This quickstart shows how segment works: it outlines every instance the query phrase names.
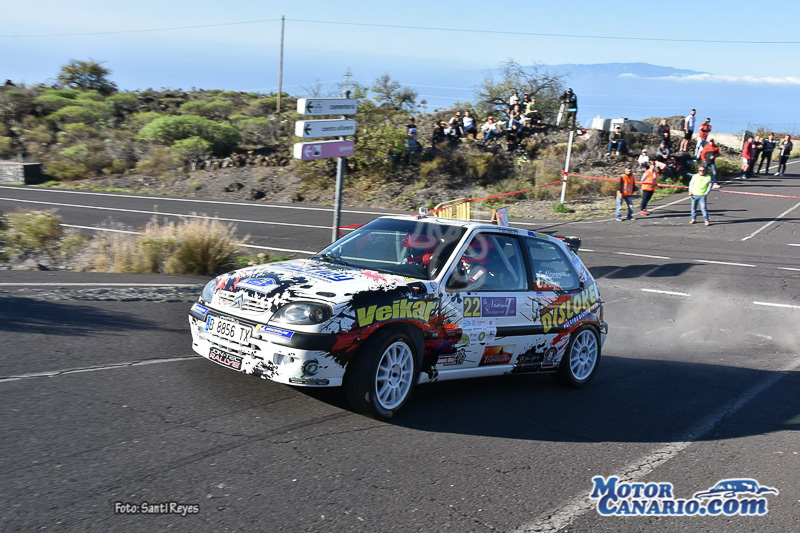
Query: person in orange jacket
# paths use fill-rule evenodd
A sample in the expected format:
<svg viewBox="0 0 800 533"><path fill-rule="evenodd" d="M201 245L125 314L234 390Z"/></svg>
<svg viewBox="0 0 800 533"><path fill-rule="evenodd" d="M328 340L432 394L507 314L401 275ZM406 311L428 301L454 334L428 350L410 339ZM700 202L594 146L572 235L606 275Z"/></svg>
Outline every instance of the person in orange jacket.
<svg viewBox="0 0 800 533"><path fill-rule="evenodd" d="M720 154L719 148L713 138L709 138L708 143L702 150L700 156L703 167L707 168L711 173L711 183L713 189L719 189L720 187L716 180L717 176L716 169L716 160Z"/></svg>
<svg viewBox="0 0 800 533"><path fill-rule="evenodd" d="M658 172L656 168L655 161L650 161L648 170L647 168L643 174L640 182L642 191L641 208L641 215L647 216L648 213L646 208L656 189L658 178Z"/></svg>
<svg viewBox="0 0 800 533"><path fill-rule="evenodd" d="M618 189L616 193L616 221L622 221L621 214L621 208L623 200L627 205L627 220L632 220L633 208L632 196L636 189L635 184L635 177L633 173L632 167L628 165L624 174L620 174Z"/></svg>

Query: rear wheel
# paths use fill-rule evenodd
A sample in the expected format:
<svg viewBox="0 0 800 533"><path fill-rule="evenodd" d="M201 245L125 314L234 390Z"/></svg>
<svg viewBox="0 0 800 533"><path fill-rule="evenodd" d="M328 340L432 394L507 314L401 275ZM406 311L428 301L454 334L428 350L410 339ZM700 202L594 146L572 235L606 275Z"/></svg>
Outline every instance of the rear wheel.
<svg viewBox="0 0 800 533"><path fill-rule="evenodd" d="M414 340L404 332L393 330L386 330L375 333L367 342L353 361L346 377L345 386L348 400L354 410L379 419L392 418L407 401L418 376L418 361Z"/></svg>
<svg viewBox="0 0 800 533"><path fill-rule="evenodd" d="M595 330L587 327L573 334L557 371L556 376L559 382L565 385L573 387L583 387L591 380L597 370L601 356L599 337Z"/></svg>

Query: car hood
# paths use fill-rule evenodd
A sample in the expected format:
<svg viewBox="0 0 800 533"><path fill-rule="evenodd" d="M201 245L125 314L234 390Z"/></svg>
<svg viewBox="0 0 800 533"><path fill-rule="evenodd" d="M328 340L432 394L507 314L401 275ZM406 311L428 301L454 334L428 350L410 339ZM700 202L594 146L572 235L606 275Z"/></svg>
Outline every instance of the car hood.
<svg viewBox="0 0 800 533"><path fill-rule="evenodd" d="M312 260L291 260L241 269L216 277L216 287L211 306L231 314L245 317L257 315L262 319L270 316L282 306L291 301L304 300L326 301L334 305L348 301L356 294L366 291L386 291L421 280L364 269L358 269Z"/></svg>

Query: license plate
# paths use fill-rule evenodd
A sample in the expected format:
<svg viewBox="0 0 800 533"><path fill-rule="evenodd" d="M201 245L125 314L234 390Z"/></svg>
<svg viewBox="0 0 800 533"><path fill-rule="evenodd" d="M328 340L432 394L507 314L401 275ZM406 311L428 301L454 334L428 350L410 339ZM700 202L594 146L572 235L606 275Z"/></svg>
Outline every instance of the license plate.
<svg viewBox="0 0 800 533"><path fill-rule="evenodd" d="M216 348L212 347L209 354L209 359L223 366L237 370L241 370L242 361L242 357L232 354L227 353Z"/></svg>
<svg viewBox="0 0 800 533"><path fill-rule="evenodd" d="M215 335L239 344L249 344L249 340L252 333L252 327L248 326L244 326L229 319L218 316L208 316L206 323L206 330Z"/></svg>

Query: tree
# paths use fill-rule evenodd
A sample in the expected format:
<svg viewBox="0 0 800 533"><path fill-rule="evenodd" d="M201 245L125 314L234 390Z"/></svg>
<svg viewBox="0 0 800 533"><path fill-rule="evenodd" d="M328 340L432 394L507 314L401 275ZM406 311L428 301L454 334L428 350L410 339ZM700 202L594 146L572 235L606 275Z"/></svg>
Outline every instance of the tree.
<svg viewBox="0 0 800 533"><path fill-rule="evenodd" d="M384 74L377 78L370 90L376 94L375 101L380 105L387 105L398 111L403 110L411 111L414 107L418 93L409 87L402 87L400 83L391 79L390 74Z"/></svg>
<svg viewBox="0 0 800 533"><path fill-rule="evenodd" d="M210 151L211 143L202 138L197 136L193 136L188 138L176 141L173 145L173 149L181 155L185 160L189 162L191 171L195 171L196 169L197 160L207 155Z"/></svg>
<svg viewBox="0 0 800 533"><path fill-rule="evenodd" d="M57 79L64 87L79 89L84 89L95 90L104 95L110 95L116 91L116 84L109 80L110 70L104 67L98 62L91 60L87 61L73 60L66 65L62 66Z"/></svg>
<svg viewBox="0 0 800 533"><path fill-rule="evenodd" d="M515 90L520 94L520 98L525 92L536 98L537 108L543 116L555 116L559 105L559 97L564 90L563 76L547 72L541 64L535 63L530 66L523 66L510 59L501 66L501 79L497 83L491 75L485 77L482 84L476 88L475 92L477 103L476 107L479 114L484 117L507 108L509 98Z"/></svg>

